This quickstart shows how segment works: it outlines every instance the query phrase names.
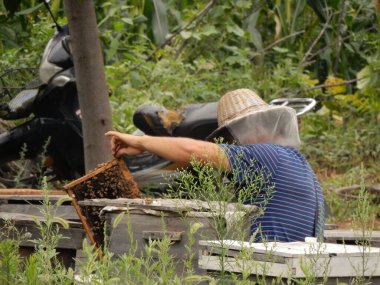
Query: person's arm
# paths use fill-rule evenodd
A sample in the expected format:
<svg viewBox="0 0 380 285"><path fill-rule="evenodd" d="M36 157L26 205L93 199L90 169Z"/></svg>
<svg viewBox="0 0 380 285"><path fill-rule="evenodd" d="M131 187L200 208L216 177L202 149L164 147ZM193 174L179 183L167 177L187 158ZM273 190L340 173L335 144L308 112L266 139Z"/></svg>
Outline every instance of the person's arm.
<svg viewBox="0 0 380 285"><path fill-rule="evenodd" d="M230 170L230 165L226 156L221 147L214 143L187 138L171 137L154 137L145 135L143 136L136 136L113 131L106 132L106 136L111 136L112 138L111 142L113 155L118 158L123 155L134 155L139 154L145 151L151 152L168 160L185 164L189 164L193 158L206 162L211 161L215 168L222 167L223 170L228 171Z"/></svg>

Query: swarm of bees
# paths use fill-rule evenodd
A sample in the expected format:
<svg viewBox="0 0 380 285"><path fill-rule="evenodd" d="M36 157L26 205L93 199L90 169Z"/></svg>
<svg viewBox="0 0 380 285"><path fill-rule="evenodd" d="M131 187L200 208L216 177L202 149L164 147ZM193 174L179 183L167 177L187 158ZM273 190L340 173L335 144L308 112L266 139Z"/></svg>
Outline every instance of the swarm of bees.
<svg viewBox="0 0 380 285"><path fill-rule="evenodd" d="M88 199L96 199L105 198L109 199L124 198L140 198L140 192L135 181L134 180L123 160L113 160L107 163L102 164L88 174L66 185L64 188L73 194L75 201L82 201ZM104 221L100 216L101 207L89 206L80 206L80 210L92 231L93 237L97 244L103 244L104 238Z"/></svg>

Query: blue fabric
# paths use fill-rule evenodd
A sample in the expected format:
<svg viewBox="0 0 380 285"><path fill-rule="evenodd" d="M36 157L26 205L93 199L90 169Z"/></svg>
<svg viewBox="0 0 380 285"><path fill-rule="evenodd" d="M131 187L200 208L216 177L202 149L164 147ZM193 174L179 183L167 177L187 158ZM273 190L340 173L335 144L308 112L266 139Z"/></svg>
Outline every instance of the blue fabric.
<svg viewBox="0 0 380 285"><path fill-rule="evenodd" d="M304 157L296 149L272 144L238 145L228 145L222 144L221 146L228 158L232 172L240 189L247 188L247 185L256 185L259 190L248 188L254 192L246 203L251 203L259 206L264 212L254 222L251 229L252 234L256 232L255 241L282 241L286 242L297 241L304 241L304 237L317 236L323 235L324 219L324 209L323 194L316 176ZM316 202L318 200L318 215L315 226Z"/></svg>

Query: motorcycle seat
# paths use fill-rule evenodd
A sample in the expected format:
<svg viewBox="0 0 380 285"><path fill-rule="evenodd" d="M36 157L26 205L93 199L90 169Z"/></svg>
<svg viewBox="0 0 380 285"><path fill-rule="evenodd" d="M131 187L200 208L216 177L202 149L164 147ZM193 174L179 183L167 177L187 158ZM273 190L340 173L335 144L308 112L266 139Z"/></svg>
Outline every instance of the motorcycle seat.
<svg viewBox="0 0 380 285"><path fill-rule="evenodd" d="M203 140L216 129L218 124L217 119L217 102L212 102L206 103L193 104L186 106L183 110L182 115L184 119L173 131L174 136L189 137L191 138Z"/></svg>
<svg viewBox="0 0 380 285"><path fill-rule="evenodd" d="M205 139L217 126L217 117L216 113L217 109L217 102L210 102L212 103L198 104L192 104L185 106L181 111L175 111L169 110L162 106L158 105L145 105L138 107L133 116L133 122L135 126L146 134L156 136L175 136L188 137L198 139Z"/></svg>
<svg viewBox="0 0 380 285"><path fill-rule="evenodd" d="M182 115L178 112L168 110L164 107L159 105L143 105L138 107L133 115L133 122L136 127L148 135L159 136L172 136L174 128L183 121Z"/></svg>

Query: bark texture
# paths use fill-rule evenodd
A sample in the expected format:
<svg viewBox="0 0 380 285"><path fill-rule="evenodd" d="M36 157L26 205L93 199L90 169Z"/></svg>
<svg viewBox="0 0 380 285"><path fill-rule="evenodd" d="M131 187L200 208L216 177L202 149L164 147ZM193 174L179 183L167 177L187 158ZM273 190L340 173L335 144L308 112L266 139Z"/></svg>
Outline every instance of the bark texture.
<svg viewBox="0 0 380 285"><path fill-rule="evenodd" d="M68 18L74 65L77 82L77 88L79 96L79 100L82 116L82 123L86 172L95 168L99 164L111 160L112 157L110 149L109 139L104 136L104 133L112 128L112 119L105 77L103 60L97 26L93 0L64 0L65 13Z"/></svg>

